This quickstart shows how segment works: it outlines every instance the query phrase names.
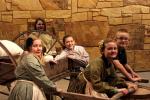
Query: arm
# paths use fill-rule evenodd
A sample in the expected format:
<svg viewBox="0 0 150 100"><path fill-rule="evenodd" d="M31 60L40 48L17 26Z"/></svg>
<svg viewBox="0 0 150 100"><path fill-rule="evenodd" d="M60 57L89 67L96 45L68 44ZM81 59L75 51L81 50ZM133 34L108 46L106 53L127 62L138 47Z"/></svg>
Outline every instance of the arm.
<svg viewBox="0 0 150 100"><path fill-rule="evenodd" d="M64 49L60 54L55 57L56 62L57 61L61 59L63 59L67 57L67 53Z"/></svg>
<svg viewBox="0 0 150 100"><path fill-rule="evenodd" d="M124 75L130 80L132 81L132 77L131 77L130 73L128 73L126 69L124 67L119 61L120 60L113 60L113 62L116 68L120 70L120 72Z"/></svg>
<svg viewBox="0 0 150 100"><path fill-rule="evenodd" d="M139 75L138 75L132 70L130 66L128 66L128 65L127 63L124 69L124 66L118 61L120 60L113 60L113 62L116 68L120 70L120 72L124 75L131 81L137 81L141 79ZM130 70L133 71L133 74L128 72ZM130 67L128 68L130 69L127 68L128 70L127 72L126 68L126 67ZM132 76L135 75L134 77Z"/></svg>
<svg viewBox="0 0 150 100"><path fill-rule="evenodd" d="M56 87L54 83L47 78L49 77L47 77L43 68L39 62L37 58L36 58L32 55L28 56L27 55L26 61L26 65L25 66L26 70L29 74L29 75L33 81L37 84L39 84L37 85L41 87L47 92L55 92L56 91Z"/></svg>
<svg viewBox="0 0 150 100"><path fill-rule="evenodd" d="M125 64L125 67L128 72L132 74L134 72L131 67L127 64Z"/></svg>
<svg viewBox="0 0 150 100"><path fill-rule="evenodd" d="M83 53L81 57L83 61L85 61L88 65L89 61L89 55L83 47Z"/></svg>
<svg viewBox="0 0 150 100"><path fill-rule="evenodd" d="M102 71L102 64L98 62L94 62L89 65L88 66L85 70L85 73L84 74L87 79L91 82L94 89L95 90L98 92L102 92L107 93L108 91L115 90L115 87L110 86L107 82L102 81L102 77L105 77L102 75L101 74L105 73L103 72Z"/></svg>
<svg viewBox="0 0 150 100"><path fill-rule="evenodd" d="M141 78L138 74L134 72L132 68L131 69L130 65L126 64L125 67L129 72L130 70L130 72L132 76L132 78L137 78L137 80L140 80Z"/></svg>
<svg viewBox="0 0 150 100"><path fill-rule="evenodd" d="M68 53L67 57L75 61L79 61L80 62L86 66L89 62L89 55L86 51L82 46L77 46L75 50L68 52Z"/></svg>

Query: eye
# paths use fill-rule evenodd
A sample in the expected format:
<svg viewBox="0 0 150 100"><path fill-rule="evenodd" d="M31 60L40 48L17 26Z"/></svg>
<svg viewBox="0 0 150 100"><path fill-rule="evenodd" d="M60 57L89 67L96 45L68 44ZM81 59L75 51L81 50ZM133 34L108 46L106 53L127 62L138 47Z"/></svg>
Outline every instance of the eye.
<svg viewBox="0 0 150 100"><path fill-rule="evenodd" d="M117 47L110 47L108 48L106 49L108 50L117 50Z"/></svg>
<svg viewBox="0 0 150 100"><path fill-rule="evenodd" d="M129 38L127 37L119 37L116 39L123 40L129 40Z"/></svg>
<svg viewBox="0 0 150 100"><path fill-rule="evenodd" d="M33 47L37 47L37 45L33 45Z"/></svg>
<svg viewBox="0 0 150 100"><path fill-rule="evenodd" d="M113 50L113 47L109 47L108 50Z"/></svg>
<svg viewBox="0 0 150 100"><path fill-rule="evenodd" d="M45 25L43 24L37 24L40 25Z"/></svg>
<svg viewBox="0 0 150 100"><path fill-rule="evenodd" d="M114 46L114 50L117 50L119 48L115 47Z"/></svg>

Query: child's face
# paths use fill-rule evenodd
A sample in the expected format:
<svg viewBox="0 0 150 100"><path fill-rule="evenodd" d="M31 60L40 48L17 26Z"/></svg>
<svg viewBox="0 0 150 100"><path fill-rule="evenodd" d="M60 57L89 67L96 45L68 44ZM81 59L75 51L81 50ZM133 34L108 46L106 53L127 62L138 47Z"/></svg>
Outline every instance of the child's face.
<svg viewBox="0 0 150 100"><path fill-rule="evenodd" d="M65 39L65 47L68 49L72 50L74 48L75 42L73 38L71 37L69 37Z"/></svg>
<svg viewBox="0 0 150 100"><path fill-rule="evenodd" d="M44 26L45 26L43 22L40 20L39 20L36 25L37 30L44 31Z"/></svg>
<svg viewBox="0 0 150 100"><path fill-rule="evenodd" d="M105 48L103 53L106 58L111 58L111 59L116 57L118 52L117 45L115 42L110 42L106 44L105 43Z"/></svg>
<svg viewBox="0 0 150 100"><path fill-rule="evenodd" d="M126 48L129 44L129 34L125 32L118 32L116 37L116 41L118 46Z"/></svg>
<svg viewBox="0 0 150 100"><path fill-rule="evenodd" d="M41 57L42 53L42 45L41 40L37 39L38 40L34 40L32 45L31 48L31 52L40 57Z"/></svg>

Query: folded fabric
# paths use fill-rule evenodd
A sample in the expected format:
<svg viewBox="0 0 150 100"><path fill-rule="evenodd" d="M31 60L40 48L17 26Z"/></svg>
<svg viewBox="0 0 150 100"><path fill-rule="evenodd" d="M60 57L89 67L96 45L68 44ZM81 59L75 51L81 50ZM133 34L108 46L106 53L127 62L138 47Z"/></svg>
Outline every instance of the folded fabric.
<svg viewBox="0 0 150 100"><path fill-rule="evenodd" d="M13 56L20 55L23 53L23 49L15 43L11 41L7 40L0 40L0 41L8 50ZM0 48L0 56L4 57L2 56L8 56L8 55L5 50L1 47Z"/></svg>

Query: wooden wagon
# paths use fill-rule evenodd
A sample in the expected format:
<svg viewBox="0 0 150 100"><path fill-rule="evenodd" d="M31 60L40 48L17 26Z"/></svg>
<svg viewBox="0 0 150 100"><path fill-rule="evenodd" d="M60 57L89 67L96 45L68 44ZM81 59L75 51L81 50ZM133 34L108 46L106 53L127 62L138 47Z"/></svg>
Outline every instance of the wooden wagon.
<svg viewBox="0 0 150 100"><path fill-rule="evenodd" d="M8 87L9 91L10 89L10 83L15 80L14 70L17 65L14 55L13 57L11 54L5 46L0 42L0 46L5 50L8 55L8 57L6 57L0 58L0 85L4 85ZM51 63L49 64L44 68L48 77L53 81L56 81L61 79L69 75L68 67L71 67L69 66L68 65L68 59L65 59L60 61L60 64L56 65ZM88 95L75 93L65 92L61 92L57 94L62 100L67 98L67 100L108 100L112 99L113 100L118 99L118 98L123 96L123 93L116 94L113 98L96 97L95 97ZM126 97L125 97L121 99L130 100L140 100L138 99L149 100L150 98L150 90L144 89L139 89L139 91L135 93ZM138 93L138 92L142 92L141 91L147 92L146 94L142 95ZM1 91L0 93L7 95L9 95L6 93ZM128 90L131 92L132 92L132 90Z"/></svg>

